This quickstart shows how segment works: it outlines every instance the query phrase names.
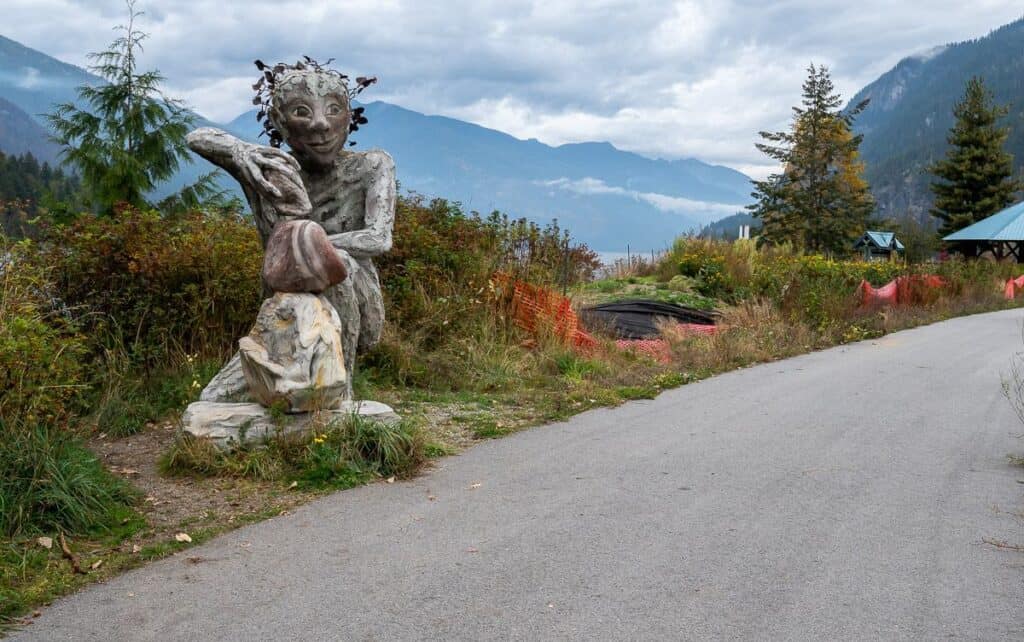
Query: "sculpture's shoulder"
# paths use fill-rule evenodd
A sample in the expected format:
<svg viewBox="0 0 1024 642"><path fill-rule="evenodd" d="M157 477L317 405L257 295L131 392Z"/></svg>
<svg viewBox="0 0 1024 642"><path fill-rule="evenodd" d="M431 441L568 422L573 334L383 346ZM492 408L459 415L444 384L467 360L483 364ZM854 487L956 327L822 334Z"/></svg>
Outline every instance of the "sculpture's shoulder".
<svg viewBox="0 0 1024 642"><path fill-rule="evenodd" d="M364 151L352 152L347 152L343 162L361 173L394 172L395 164L393 159L386 151L376 148Z"/></svg>

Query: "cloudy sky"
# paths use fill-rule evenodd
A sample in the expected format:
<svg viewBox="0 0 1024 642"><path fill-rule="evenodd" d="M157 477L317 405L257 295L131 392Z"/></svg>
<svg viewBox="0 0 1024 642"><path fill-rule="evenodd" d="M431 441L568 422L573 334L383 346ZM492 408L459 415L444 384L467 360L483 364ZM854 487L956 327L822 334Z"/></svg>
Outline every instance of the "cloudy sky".
<svg viewBox="0 0 1024 642"><path fill-rule="evenodd" d="M753 147L757 131L785 127L809 62L828 64L840 91L847 98L906 56L943 44L977 37L1024 14L1020 0L900 2L889 0L706 0L498 0L331 0L139 0L142 28L151 34L141 63L166 75L168 89L214 120L228 121L249 108L254 59L292 61L304 53L319 59L337 58L336 67L355 75L377 75L381 81L364 97L389 101L418 111L455 117L551 144L601 139L644 155L667 158L693 157L730 166L760 177L770 165ZM4 0L3 35L83 67L86 52L100 50L113 38L112 26L126 20L123 0Z"/></svg>

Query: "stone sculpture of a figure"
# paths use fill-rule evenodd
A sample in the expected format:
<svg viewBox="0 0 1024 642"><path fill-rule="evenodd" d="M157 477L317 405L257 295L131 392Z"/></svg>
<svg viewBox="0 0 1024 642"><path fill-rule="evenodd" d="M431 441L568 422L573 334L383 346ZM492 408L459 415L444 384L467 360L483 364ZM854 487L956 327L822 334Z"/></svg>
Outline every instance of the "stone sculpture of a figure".
<svg viewBox="0 0 1024 642"><path fill-rule="evenodd" d="M347 136L363 122L362 109L352 109L351 98L374 79L359 78L355 91L348 86L347 77L313 64L278 65L271 69L257 63L266 78L255 87L266 98L262 115L272 143L286 142L290 153L276 147L248 143L214 128L198 128L187 137L193 151L229 172L241 185L265 247L277 222L305 218L320 223L347 269L348 278L322 292L338 312L342 326L342 344L347 372L354 372L355 355L377 344L383 327L384 313L379 277L372 259L391 249L396 197L395 165L389 154L379 150L357 152L346 150ZM245 387L236 356L203 392L204 401L225 401L244 393Z"/></svg>

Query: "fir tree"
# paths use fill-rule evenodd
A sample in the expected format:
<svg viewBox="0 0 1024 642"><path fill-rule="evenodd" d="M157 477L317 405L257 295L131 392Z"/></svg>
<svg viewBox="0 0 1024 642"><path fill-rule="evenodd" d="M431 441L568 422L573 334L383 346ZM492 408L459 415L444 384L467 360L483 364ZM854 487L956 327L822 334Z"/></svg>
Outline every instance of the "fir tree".
<svg viewBox="0 0 1024 642"><path fill-rule="evenodd" d="M756 144L758 149L783 165L783 172L755 182L755 203L747 208L763 223L760 239L769 243L791 242L805 250L834 253L848 252L852 242L864 231L867 220L874 206L863 172L858 150L862 138L851 133L852 120L866 107L866 100L845 113L840 109L841 97L835 90L827 68L811 64L803 88L802 106L793 107L794 119L791 131L759 133L765 142Z"/></svg>
<svg viewBox="0 0 1024 642"><path fill-rule="evenodd" d="M955 104L953 111L956 121L947 138L950 147L944 159L930 166L929 171L940 180L932 181L931 189L935 197L931 214L941 221L939 235L945 236L992 215L1010 204L1020 186L1018 181L1013 178L1013 157L1003 149L1009 129L998 127L997 122L1009 112L1006 107L993 104L993 96L980 77L973 77L968 81L963 99Z"/></svg>
<svg viewBox="0 0 1024 642"><path fill-rule="evenodd" d="M89 55L96 63L89 69L106 80L106 84L96 87L85 85L78 88L78 96L91 110L80 109L71 103L59 104L47 118L55 133L53 139L64 147L62 162L76 170L93 207L100 213L112 214L120 203L142 208L150 206L145 197L157 186L173 176L182 162L191 162L185 138L195 119L179 101L165 97L159 89L163 78L157 71L139 72L137 58L147 34L138 30L135 23L141 12L135 11L135 0L127 0L128 24L116 27L123 32L105 51ZM216 194L211 172L167 202L193 208L203 199Z"/></svg>

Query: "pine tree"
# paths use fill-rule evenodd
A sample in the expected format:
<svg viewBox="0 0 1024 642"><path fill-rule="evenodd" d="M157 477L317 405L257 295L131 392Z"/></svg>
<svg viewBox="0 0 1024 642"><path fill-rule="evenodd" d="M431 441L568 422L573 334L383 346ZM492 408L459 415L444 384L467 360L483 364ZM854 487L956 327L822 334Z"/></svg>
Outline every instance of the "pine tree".
<svg viewBox="0 0 1024 642"><path fill-rule="evenodd" d="M935 197L931 214L942 222L938 233L942 236L950 234L996 213L1011 203L1020 185L1013 177L1013 157L1003 149L1009 130L997 126L998 121L1009 112L1006 107L993 104L993 96L980 77L973 77L968 81L963 99L955 104L953 111L956 121L947 138L950 147L944 159L930 166L929 171L940 180L932 182L931 189Z"/></svg>
<svg viewBox="0 0 1024 642"><path fill-rule="evenodd" d="M792 129L787 132L759 132L765 142L756 144L758 149L783 165L783 172L755 182L755 203L747 208L763 223L760 239L769 243L791 242L808 251L844 253L863 231L874 204L865 180L858 150L862 138L851 133L852 120L866 107L867 100L844 113L840 108L843 100L835 90L827 68L811 64L803 87L802 106L793 107L794 117Z"/></svg>
<svg viewBox="0 0 1024 642"><path fill-rule="evenodd" d="M135 0L127 0L128 24L116 27L123 32L105 51L89 55L96 63L89 68L108 82L98 87L84 85L78 88L78 96L91 110L80 109L72 103L59 104L47 118L55 133L53 139L64 147L62 162L76 169L93 207L102 214L112 214L121 203L140 208L149 207L146 197L157 186L172 177L182 162L191 162L185 136L194 123L194 118L179 101L165 97L159 88L164 78L156 71L139 72L137 58L147 34L138 30L135 23L142 13L135 10ZM182 190L179 198L167 201L180 206L195 207L203 199L218 194L212 185L215 173L202 176L197 183Z"/></svg>

